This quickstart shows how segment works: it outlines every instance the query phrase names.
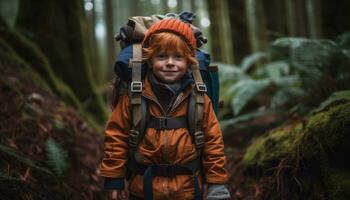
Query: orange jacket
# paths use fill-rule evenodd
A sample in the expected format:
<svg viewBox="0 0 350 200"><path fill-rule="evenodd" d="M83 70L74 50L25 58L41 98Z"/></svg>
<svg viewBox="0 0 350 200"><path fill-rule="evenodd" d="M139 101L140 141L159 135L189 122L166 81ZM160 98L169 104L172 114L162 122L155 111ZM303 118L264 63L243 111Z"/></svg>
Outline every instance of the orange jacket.
<svg viewBox="0 0 350 200"><path fill-rule="evenodd" d="M196 150L190 134L186 128L159 130L152 128L147 128L144 139L142 140L138 148L138 152L145 164L152 163L165 163L183 165L195 158ZM122 95L107 124L105 134L105 156L101 163L100 170L102 176L112 178L121 178L125 177L126 165L128 158L128 133L131 126L130 109L131 109L128 95ZM205 95L204 111L203 116L203 129L205 136L205 144L203 150L203 159L205 178L204 183L221 184L225 184L227 179L227 172L224 167L225 163L224 146L219 123L213 110L209 97ZM194 191L193 178L189 175L178 175L174 178L168 177L159 177L157 176L153 178L153 199L193 199ZM187 112L188 97L191 93L192 87L188 87L178 95L176 100L171 110L166 114L162 108L151 88L150 81L146 77L142 96L148 100L148 107L150 115L156 117L167 116L174 117L185 116ZM143 197L143 175L133 175L129 181L129 192L135 196Z"/></svg>

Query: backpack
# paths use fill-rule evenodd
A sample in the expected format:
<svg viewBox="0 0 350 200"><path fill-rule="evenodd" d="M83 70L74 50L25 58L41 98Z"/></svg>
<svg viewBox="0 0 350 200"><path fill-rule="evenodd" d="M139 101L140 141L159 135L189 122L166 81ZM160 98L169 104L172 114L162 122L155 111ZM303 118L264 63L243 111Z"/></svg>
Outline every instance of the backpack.
<svg viewBox="0 0 350 200"><path fill-rule="evenodd" d="M119 34L115 38L119 43L122 49L118 56L114 66L115 76L107 91L107 103L112 111L117 104L120 95L127 92L129 96L131 107L132 124L128 139L129 149L129 153L128 168L138 168L138 157L136 152L138 145L143 138L147 126L147 122L149 118L147 110L147 101L141 97L143 81L146 75L148 67L147 64L142 62L142 50L141 43L148 28L154 23L166 17L176 17L191 24L195 14L188 12L183 12L178 15L174 14L168 14L164 16L158 15L154 15L145 17L137 16L129 18L126 26L121 27ZM197 156L197 160L201 160L201 156L204 143L204 134L202 130L202 124L204 97L205 93L210 97L215 113L218 112L219 83L218 74L218 67L210 64L210 55L202 50L196 49L196 57L200 66L192 66L191 69L193 78L195 82L193 91L189 98L187 122L187 127L191 135L193 141L196 147ZM198 48L208 41L202 34L200 30L195 26L191 25L193 31L196 38ZM188 165L193 175L198 167L196 163L191 163ZM198 181L195 187L197 198L199 194ZM150 184L145 184L145 190L149 192L153 190L146 188ZM157 123L161 126L164 124L161 118ZM151 194L146 196L153 196Z"/></svg>

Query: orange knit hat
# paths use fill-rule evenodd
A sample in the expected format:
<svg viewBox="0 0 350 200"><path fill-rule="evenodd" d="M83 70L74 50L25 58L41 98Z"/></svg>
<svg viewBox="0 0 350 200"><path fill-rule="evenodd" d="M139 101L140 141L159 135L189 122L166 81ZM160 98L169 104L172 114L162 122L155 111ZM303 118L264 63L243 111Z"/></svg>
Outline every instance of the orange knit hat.
<svg viewBox="0 0 350 200"><path fill-rule="evenodd" d="M148 47L149 39L152 34L162 32L170 32L175 34L179 36L184 39L184 40L189 46L192 51L195 51L196 47L196 40L194 36L193 32L190 26L190 24L183 22L178 19L172 18L166 18L164 19L159 21L155 23L150 27L146 33L143 41L142 44L143 47Z"/></svg>

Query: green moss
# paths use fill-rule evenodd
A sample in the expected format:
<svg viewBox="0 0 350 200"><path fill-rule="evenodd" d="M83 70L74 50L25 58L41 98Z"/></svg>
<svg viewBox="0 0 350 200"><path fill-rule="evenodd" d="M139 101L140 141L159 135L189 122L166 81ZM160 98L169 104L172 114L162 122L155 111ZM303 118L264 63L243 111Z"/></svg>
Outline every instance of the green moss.
<svg viewBox="0 0 350 200"><path fill-rule="evenodd" d="M20 73L22 77L32 77L32 80L34 80L38 86L48 91L52 91L62 98L69 104L75 107L83 118L94 128L97 130L101 130L101 126L95 122L91 114L86 112L83 106L79 100L69 86L56 76L51 67L50 63L38 47L32 42L16 32L11 30L0 27L0 59L3 67L18 67L18 73Z"/></svg>
<svg viewBox="0 0 350 200"><path fill-rule="evenodd" d="M298 124L300 125L294 126L289 126L283 127L273 131L266 135L261 138L257 139L247 150L246 154L244 155L243 162L246 167L255 167L265 169L272 167L282 158L286 156L291 154L295 147L295 141L299 138L302 131L302 125Z"/></svg>
<svg viewBox="0 0 350 200"><path fill-rule="evenodd" d="M43 76L55 93L62 97L65 101L77 108L81 107L81 104L78 99L72 91L63 81L56 77L48 60L37 46L32 42L24 37L20 34L14 31L8 29L0 28L1 37L9 43L20 57L27 62L29 66L36 70L37 72Z"/></svg>
<svg viewBox="0 0 350 200"><path fill-rule="evenodd" d="M303 199L312 199L321 197L324 199L337 200L350 199L350 166L345 161L350 153L350 102L348 102L331 107L326 110L311 117L305 122L294 125L284 126L270 132L256 140L247 150L243 159L243 165L248 169L253 169L252 171L263 172L257 176L270 175L265 172L270 172L276 176L284 176L279 170L286 170L286 168L281 168L281 164L288 167L289 172L299 181L290 181L290 175L284 175L287 177L278 177L279 180L283 180L292 188L301 184L303 186L301 195Z"/></svg>
<svg viewBox="0 0 350 200"><path fill-rule="evenodd" d="M307 159L310 158L319 157L321 151L329 152L331 153L334 148L344 148L348 149L350 146L350 136L345 132L349 130L345 127L349 125L350 117L350 103L346 103L330 108L328 111L320 113L311 117L307 122L304 129L302 123L295 125L285 126L271 132L259 138L248 148L243 160L245 166L250 167L256 167L266 169L270 167L277 161L282 159L283 157L288 156L293 157L296 151L301 150L297 148L303 149L303 157Z"/></svg>
<svg viewBox="0 0 350 200"><path fill-rule="evenodd" d="M350 136L347 132L349 127L345 127L350 123L350 103L346 103L331 108L327 111L323 112L311 117L308 121L305 133L306 133L305 140L306 144L304 150L304 157L306 158L319 157L319 152L323 151L332 153L335 150L339 148L345 149L349 149L350 145Z"/></svg>
<svg viewBox="0 0 350 200"><path fill-rule="evenodd" d="M21 1L16 26L29 38L37 44L44 53L49 61L55 74L67 83L74 93L83 104L83 109L88 110L101 124L105 122L107 115L107 109L103 99L102 93L96 86L94 74L92 68L97 68L91 64L91 57L89 49L89 44L87 27L87 23L84 15L83 4L79 1L76 0L72 1L45 1L35 2ZM47 23L47 18L50 18L50 23Z"/></svg>
<svg viewBox="0 0 350 200"><path fill-rule="evenodd" d="M11 46L7 44L4 40L0 38L0 63L1 67L18 67L18 68L17 72L23 77L31 77L31 78L37 86L44 89L50 92L50 88L46 81L35 71L29 66L27 62L23 60L20 56L18 56Z"/></svg>
<svg viewBox="0 0 350 200"><path fill-rule="evenodd" d="M330 200L346 200L350 199L350 172L349 170L341 169L343 170L337 169L331 169L330 172L331 172L328 180L330 183L331 189L329 197Z"/></svg>

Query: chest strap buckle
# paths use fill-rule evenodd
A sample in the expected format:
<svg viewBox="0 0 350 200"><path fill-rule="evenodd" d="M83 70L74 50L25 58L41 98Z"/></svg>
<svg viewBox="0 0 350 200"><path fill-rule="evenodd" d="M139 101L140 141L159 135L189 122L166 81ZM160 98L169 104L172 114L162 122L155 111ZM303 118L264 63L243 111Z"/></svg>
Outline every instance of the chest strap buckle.
<svg viewBox="0 0 350 200"><path fill-rule="evenodd" d="M154 118L153 124L154 122L154 128L157 130L161 130L166 128L168 123L168 118L164 117L156 117L158 118Z"/></svg>

